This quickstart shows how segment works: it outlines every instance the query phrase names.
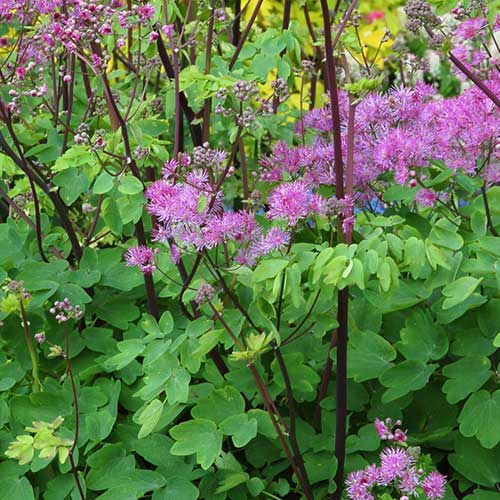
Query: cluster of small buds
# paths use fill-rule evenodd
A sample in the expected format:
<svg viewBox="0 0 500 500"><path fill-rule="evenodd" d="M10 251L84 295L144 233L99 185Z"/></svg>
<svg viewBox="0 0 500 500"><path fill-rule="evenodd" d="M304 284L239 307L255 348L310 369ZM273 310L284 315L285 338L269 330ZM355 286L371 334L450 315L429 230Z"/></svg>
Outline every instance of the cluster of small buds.
<svg viewBox="0 0 500 500"><path fill-rule="evenodd" d="M202 283L199 287L195 299L196 303L200 305L208 301L212 301L214 299L215 295L215 290L210 284L206 283Z"/></svg>
<svg viewBox="0 0 500 500"><path fill-rule="evenodd" d="M236 118L237 125L244 128L249 128L255 125L256 115L253 109L249 107L246 107L241 114L239 114Z"/></svg>
<svg viewBox="0 0 500 500"><path fill-rule="evenodd" d="M44 332L38 332L34 334L34 338L37 343L41 345L42 344L45 342L46 337Z"/></svg>
<svg viewBox="0 0 500 500"><path fill-rule="evenodd" d="M89 131L89 127L87 124L83 123L78 126L78 127L76 132L74 136L74 143L76 144L89 145L90 143L90 138L88 133Z"/></svg>
<svg viewBox="0 0 500 500"><path fill-rule="evenodd" d="M104 137L105 131L101 129L98 129L95 134L95 138L93 141L92 148L90 148L94 151L105 148L107 143L104 139Z"/></svg>
<svg viewBox="0 0 500 500"><path fill-rule="evenodd" d="M8 292L14 293L20 299L27 300L31 299L31 295L25 290L24 285L24 281L20 280L19 281L15 280L10 280L7 284L5 288Z"/></svg>
<svg viewBox="0 0 500 500"><path fill-rule="evenodd" d="M215 94L215 98L219 100L225 100L227 97L227 89L224 87L222 87L218 89Z"/></svg>
<svg viewBox="0 0 500 500"><path fill-rule="evenodd" d="M158 98L153 98L150 104L150 110L153 115L160 114L164 113L164 105L162 99Z"/></svg>
<svg viewBox="0 0 500 500"><path fill-rule="evenodd" d="M351 22L353 27L359 27L363 16L357 11L356 11L352 14L351 18Z"/></svg>
<svg viewBox="0 0 500 500"><path fill-rule="evenodd" d="M312 61L308 59L305 59L300 62L305 73L312 74L316 73L315 72L315 63Z"/></svg>
<svg viewBox="0 0 500 500"><path fill-rule="evenodd" d="M134 156L136 160L142 160L146 158L149 154L149 149L145 147L141 146L137 146L134 151Z"/></svg>
<svg viewBox="0 0 500 500"><path fill-rule="evenodd" d="M391 31L388 29L386 29L383 36L381 40L381 43L387 43L390 39L392 35Z"/></svg>
<svg viewBox="0 0 500 500"><path fill-rule="evenodd" d="M391 418L386 418L385 421L379 419L375 419L374 425L380 439L402 443L404 443L407 441L407 437L406 432L401 430L399 427L402 423L401 420L397 420L397 421L393 423Z"/></svg>
<svg viewBox="0 0 500 500"><path fill-rule="evenodd" d="M79 305L73 306L67 297L60 301L56 301L53 306L50 308L49 312L55 316L56 320L60 323L66 322L73 318L79 320L83 315L83 311Z"/></svg>
<svg viewBox="0 0 500 500"><path fill-rule="evenodd" d="M273 104L271 100L270 99L262 98L259 102L260 105L259 112L262 116L268 116L272 114L273 114Z"/></svg>
<svg viewBox="0 0 500 500"><path fill-rule="evenodd" d="M446 37L441 33L433 33L432 37L429 40L429 47L433 49L440 49L443 45L446 40Z"/></svg>
<svg viewBox="0 0 500 500"><path fill-rule="evenodd" d="M202 146L196 146L193 150L192 156L190 160L194 166L199 167L206 168L214 170L218 170L222 168L227 155L225 151L220 150L216 149L211 149L208 142L204 142Z"/></svg>
<svg viewBox="0 0 500 500"><path fill-rule="evenodd" d="M453 8L451 12L454 16L456 20L460 21L465 20L468 16L467 10L465 8L462 2L461 2L454 8Z"/></svg>
<svg viewBox="0 0 500 500"><path fill-rule="evenodd" d="M226 21L227 18L225 10L221 8L217 9L216 9L214 13L215 19L216 19L220 22L222 22Z"/></svg>
<svg viewBox="0 0 500 500"><path fill-rule="evenodd" d="M288 86L286 80L281 78L277 78L277 79L271 82L271 87L274 91L274 95L280 103L284 102L289 96L289 91Z"/></svg>
<svg viewBox="0 0 500 500"><path fill-rule="evenodd" d="M424 24L430 28L438 27L441 23L441 21L433 12L429 3L425 0L408 0L404 8L404 10L407 16L407 27L409 31L416 33Z"/></svg>
<svg viewBox="0 0 500 500"><path fill-rule="evenodd" d="M234 83L232 89L234 95L239 101L244 102L248 101L258 93L258 88L255 82L248 82L244 80L239 80Z"/></svg>

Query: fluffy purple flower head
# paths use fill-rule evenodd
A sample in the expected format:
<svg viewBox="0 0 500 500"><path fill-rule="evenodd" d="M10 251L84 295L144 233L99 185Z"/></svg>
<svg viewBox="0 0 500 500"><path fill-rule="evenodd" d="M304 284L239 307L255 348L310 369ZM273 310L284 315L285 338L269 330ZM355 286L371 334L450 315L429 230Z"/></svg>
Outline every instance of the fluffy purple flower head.
<svg viewBox="0 0 500 500"><path fill-rule="evenodd" d="M363 470L352 472L348 475L346 481L347 491L347 495L350 500L373 500L373 496L369 490L371 484L369 479Z"/></svg>
<svg viewBox="0 0 500 500"><path fill-rule="evenodd" d="M469 19L461 23L457 28L455 33L459 39L464 40L474 39L481 31L486 25L487 21L483 18L475 18Z"/></svg>
<svg viewBox="0 0 500 500"><path fill-rule="evenodd" d="M432 500L439 499L443 498L445 493L446 477L436 471L433 471L426 477L422 483L422 488L428 499Z"/></svg>
<svg viewBox="0 0 500 500"><path fill-rule="evenodd" d="M420 483L420 478L416 471L414 467L410 467L404 471L400 478L398 482L398 486L400 491L408 495L415 495L416 489Z"/></svg>
<svg viewBox="0 0 500 500"><path fill-rule="evenodd" d="M284 183L276 187L271 193L268 199L269 209L267 216L270 219L286 219L291 226L295 226L300 219L304 219L313 212L320 214L324 212L324 200L316 194L313 194L311 189L304 181L293 181L288 183Z"/></svg>
<svg viewBox="0 0 500 500"><path fill-rule="evenodd" d="M412 458L408 455L407 451L402 448L391 447L383 450L380 456L381 461L380 470L380 480L382 484L387 484L403 475L407 468L411 466L412 462Z"/></svg>
<svg viewBox="0 0 500 500"><path fill-rule="evenodd" d="M129 248L125 255L126 265L127 267L131 267L136 266L145 274L151 274L156 267L154 259L154 251L148 247L143 245L133 247Z"/></svg>

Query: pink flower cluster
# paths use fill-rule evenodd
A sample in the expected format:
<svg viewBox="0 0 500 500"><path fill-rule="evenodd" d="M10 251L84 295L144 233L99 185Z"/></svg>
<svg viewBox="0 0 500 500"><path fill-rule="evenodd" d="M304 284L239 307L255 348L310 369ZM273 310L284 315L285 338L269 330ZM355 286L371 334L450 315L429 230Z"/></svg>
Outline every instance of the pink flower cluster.
<svg viewBox="0 0 500 500"><path fill-rule="evenodd" d="M401 420L397 420L393 426L392 419L388 418L383 421L379 419L375 419L374 425L377 432L381 440L386 440L403 443L407 441L407 437L406 432L400 429L399 427L401 424Z"/></svg>
<svg viewBox="0 0 500 500"><path fill-rule="evenodd" d="M445 493L446 477L436 471L426 473L418 466L418 455L401 446L393 446L384 449L380 455L380 466L372 464L361 470L351 472L346 479L347 495L350 500L374 500L378 492L390 488L396 488L399 493L400 500L408 500L410 496L417 497L423 492L429 500L435 500L443 498ZM406 434L398 429L392 432L392 422L383 421L376 419L375 426L381 438L403 443L406 441Z"/></svg>
<svg viewBox="0 0 500 500"><path fill-rule="evenodd" d="M184 155L179 162L170 160L163 170L163 178L150 185L146 192L147 210L154 218L157 223L153 233L153 240L170 244L172 259L177 263L179 258L179 249L202 251L222 245L228 250L228 243L232 242L234 251L233 257L236 263L252 265L258 258L275 250L283 250L290 241L290 232L275 226L265 231L257 221L254 213L247 210L232 211L225 209L223 202L223 193L210 178L220 173L220 165L225 156L222 152L203 147L191 157ZM310 187L300 183L291 183L278 186L269 196L269 210L266 216L270 219L284 219L291 227L312 212L321 210L321 199L310 191ZM129 250L126 258L128 265L137 265L145 272L150 272L150 255L143 247Z"/></svg>
<svg viewBox="0 0 500 500"><path fill-rule="evenodd" d="M500 164L500 149L495 147L500 141L500 111L473 85L457 97L444 98L438 95L432 86L419 82L414 88L394 88L385 94L371 94L358 104L356 111L354 138L354 181L359 191L367 193L374 181L390 173L399 184L417 185L417 179L426 180L422 169L429 166L432 160L441 161L449 168L472 175L476 174L479 166L484 162L494 165ZM310 186L335 185L333 148L331 142L332 121L328 108L310 110L298 124L297 133L312 131L314 135L310 144L288 147L283 141L276 144L272 153L261 161L263 169L262 179L271 183L287 178L300 179ZM341 125L343 133L343 154L347 152L347 95L341 91L340 107ZM436 202L438 195L427 189L418 194L418 202L428 207ZM493 76L485 82L495 94L500 94L500 77Z"/></svg>

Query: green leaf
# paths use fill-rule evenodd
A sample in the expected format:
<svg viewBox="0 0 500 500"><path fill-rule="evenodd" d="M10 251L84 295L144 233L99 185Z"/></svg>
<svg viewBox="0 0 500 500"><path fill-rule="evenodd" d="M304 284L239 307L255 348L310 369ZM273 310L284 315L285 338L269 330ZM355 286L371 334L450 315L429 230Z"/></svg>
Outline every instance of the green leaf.
<svg viewBox="0 0 500 500"><path fill-rule="evenodd" d="M219 455L222 449L222 434L217 428L216 424L209 420L201 418L195 418L195 419L184 422L171 428L170 433L175 442L170 451L171 454L183 456L187 455L196 454L196 461L205 471L211 466Z"/></svg>
<svg viewBox="0 0 500 500"><path fill-rule="evenodd" d="M120 183L118 185L118 191L124 194L128 195L132 195L140 193L143 191L143 186L141 181L132 175L126 175L120 179Z"/></svg>
<svg viewBox="0 0 500 500"><path fill-rule="evenodd" d="M445 297L448 297L444 300L442 308L445 310L449 309L465 301L469 297L470 297L482 280L468 276L460 278L449 284L444 288L442 292Z"/></svg>
<svg viewBox="0 0 500 500"><path fill-rule="evenodd" d="M83 170L75 168L70 168L61 172L54 177L53 181L55 185L60 187L60 194L62 199L66 205L70 205L76 201L78 197L88 189L90 185L90 181L83 171Z"/></svg>
<svg viewBox="0 0 500 500"><path fill-rule="evenodd" d="M161 417L163 411L164 403L158 399L154 399L146 406L135 421L141 426L138 435L139 438L143 438L149 435L153 431Z"/></svg>
<svg viewBox="0 0 500 500"><path fill-rule="evenodd" d="M1 482L2 486L2 495L5 499L28 500L35 500L33 489L30 483L26 477L8 477L6 478L2 478Z"/></svg>
<svg viewBox="0 0 500 500"><path fill-rule="evenodd" d="M120 370L132 362L137 356L143 352L145 347L142 341L138 339L132 339L126 340L117 343L117 347L120 353L113 356L102 363L106 369L113 370Z"/></svg>
<svg viewBox="0 0 500 500"><path fill-rule="evenodd" d="M471 393L478 389L490 378L491 374L490 368L491 364L488 358L480 355L469 355L453 363L447 364L443 369L443 374L449 379L443 385L443 391L446 395L447 400L450 404L454 404L464 399Z"/></svg>
<svg viewBox="0 0 500 500"><path fill-rule="evenodd" d="M464 497L464 500L500 500L500 493L496 492L478 489L475 489L473 493Z"/></svg>
<svg viewBox="0 0 500 500"><path fill-rule="evenodd" d="M219 484L218 488L214 491L217 494L223 493L232 489L239 485L248 481L250 476L244 472L225 472L222 479Z"/></svg>
<svg viewBox="0 0 500 500"><path fill-rule="evenodd" d="M235 447L240 448L249 443L257 434L257 426L258 428L257 420L254 418L249 419L246 414L232 415L220 423L220 429L224 434L232 436L232 439Z"/></svg>
<svg viewBox="0 0 500 500"><path fill-rule="evenodd" d="M115 200L111 198L105 198L102 204L102 216L105 223L110 230L117 236L121 234L123 227L123 223L120 215L119 208Z"/></svg>
<svg viewBox="0 0 500 500"><path fill-rule="evenodd" d="M369 331L352 331L349 337L348 358L348 376L357 382L361 382L379 377L383 373L392 366L392 362L396 357L396 352L392 345L379 335Z"/></svg>
<svg viewBox="0 0 500 500"><path fill-rule="evenodd" d="M102 172L97 178L94 184L93 189L94 194L104 194L108 192L113 188L114 184L115 178L106 172Z"/></svg>
<svg viewBox="0 0 500 500"><path fill-rule="evenodd" d="M457 233L458 227L446 219L441 219L433 225L430 233L429 238L435 245L452 250L458 250L463 247L464 242L463 238Z"/></svg>
<svg viewBox="0 0 500 500"><path fill-rule="evenodd" d="M178 367L169 378L166 385L167 400L170 405L174 405L178 403L184 403L188 401L189 391L189 384L191 380L191 376L185 368Z"/></svg>
<svg viewBox="0 0 500 500"><path fill-rule="evenodd" d="M453 467L468 480L479 485L494 488L500 481L500 447L489 449L483 448L476 438L465 438L458 436L455 443L454 453L448 455L448 460Z"/></svg>
<svg viewBox="0 0 500 500"><path fill-rule="evenodd" d="M485 390L481 390L471 395L465 404L458 419L460 426L460 432L466 437L471 437L475 436L485 448L494 448L500 441L500 389L492 394Z"/></svg>
<svg viewBox="0 0 500 500"><path fill-rule="evenodd" d="M400 330L401 341L396 344L397 349L406 357L406 359L424 362L431 360L437 360L443 357L448 351L448 338L446 332L440 325L433 323L431 318L421 310L417 309L411 313L410 317L405 321L405 328Z"/></svg>
<svg viewBox="0 0 500 500"><path fill-rule="evenodd" d="M222 389L218 389L211 392L209 396L199 400L192 410L191 413L194 418L207 419L219 424L230 416L243 413L245 405L243 398L237 389L231 386L227 386Z"/></svg>
<svg viewBox="0 0 500 500"><path fill-rule="evenodd" d="M331 480L335 475L337 468L337 462L335 457L330 453L321 452L317 453L304 453L304 463L308 477L311 483L314 484L321 481Z"/></svg>
<svg viewBox="0 0 500 500"><path fill-rule="evenodd" d="M152 500L197 500L199 497L199 491L196 486L186 479L179 477L175 477L167 479L167 483L165 487L156 491L153 495Z"/></svg>
<svg viewBox="0 0 500 500"><path fill-rule="evenodd" d="M262 54L258 54L252 58L252 62L249 69L254 74L262 81L266 81L268 75L270 71L274 69L275 65L275 57L265 53L260 53Z"/></svg>
<svg viewBox="0 0 500 500"><path fill-rule="evenodd" d="M438 366L437 364L427 364L418 361L408 360L400 363L390 368L381 375L380 380L382 385L388 388L382 397L382 402L387 403L406 395L410 392L418 390L424 387L427 383L431 375Z"/></svg>
<svg viewBox="0 0 500 500"><path fill-rule="evenodd" d="M280 259L267 259L260 263L256 268L253 273L253 281L256 283L264 281L273 278L279 274L288 264L288 260Z"/></svg>

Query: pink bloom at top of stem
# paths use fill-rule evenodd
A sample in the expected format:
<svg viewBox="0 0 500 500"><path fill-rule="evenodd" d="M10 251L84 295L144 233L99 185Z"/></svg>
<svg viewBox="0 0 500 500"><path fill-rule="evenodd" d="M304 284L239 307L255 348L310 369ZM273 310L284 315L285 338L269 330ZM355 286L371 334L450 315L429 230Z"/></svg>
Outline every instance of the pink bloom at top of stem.
<svg viewBox="0 0 500 500"><path fill-rule="evenodd" d="M463 40L474 39L487 23L486 19L478 17L478 18L469 19L461 23L457 28L455 33L457 37Z"/></svg>
<svg viewBox="0 0 500 500"><path fill-rule="evenodd" d="M416 489L420 483L420 478L416 471L414 467L410 467L404 471L399 480L398 485L400 491L406 494L415 495Z"/></svg>
<svg viewBox="0 0 500 500"><path fill-rule="evenodd" d="M383 450L380 456L381 461L380 472L380 480L382 484L387 484L397 478L401 477L409 466L412 464L412 460L406 451L402 448L391 447Z"/></svg>
<svg viewBox="0 0 500 500"><path fill-rule="evenodd" d="M382 440L388 440L389 430L384 422L385 421L379 420L381 419L376 418L374 422L375 430L376 428L377 433Z"/></svg>
<svg viewBox="0 0 500 500"><path fill-rule="evenodd" d="M143 245L133 247L129 248L125 255L126 265L127 267L131 267L136 266L145 274L151 274L156 267L154 259L154 251L148 247Z"/></svg>
<svg viewBox="0 0 500 500"><path fill-rule="evenodd" d="M426 477L422 483L422 488L428 499L433 500L443 498L445 493L446 477L436 471L433 471Z"/></svg>
<svg viewBox="0 0 500 500"><path fill-rule="evenodd" d="M364 470L360 470L349 473L346 480L347 491L347 495L350 500L373 500L373 496L369 490L369 488L371 485L370 481Z"/></svg>
<svg viewBox="0 0 500 500"><path fill-rule="evenodd" d="M370 12L366 15L367 22L370 24L374 22L374 21L378 19L382 19L385 17L385 13L383 11L375 10Z"/></svg>
<svg viewBox="0 0 500 500"><path fill-rule="evenodd" d="M167 24L162 27L162 31L164 35L167 39L171 39L173 37L174 31L174 25L172 24Z"/></svg>
<svg viewBox="0 0 500 500"><path fill-rule="evenodd" d="M304 181L292 181L292 182L280 184L271 193L268 199L269 209L267 217L271 219L286 219L291 226L295 226L299 220L307 217L311 212L324 213L324 200L316 194L313 194L311 189Z"/></svg>
<svg viewBox="0 0 500 500"><path fill-rule="evenodd" d="M259 256L270 253L275 250L283 250L290 240L290 234L282 229L276 227L272 227L266 235L260 237L253 247L253 253L255 256Z"/></svg>

